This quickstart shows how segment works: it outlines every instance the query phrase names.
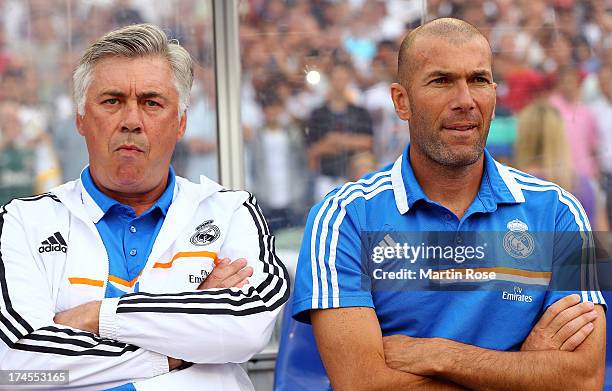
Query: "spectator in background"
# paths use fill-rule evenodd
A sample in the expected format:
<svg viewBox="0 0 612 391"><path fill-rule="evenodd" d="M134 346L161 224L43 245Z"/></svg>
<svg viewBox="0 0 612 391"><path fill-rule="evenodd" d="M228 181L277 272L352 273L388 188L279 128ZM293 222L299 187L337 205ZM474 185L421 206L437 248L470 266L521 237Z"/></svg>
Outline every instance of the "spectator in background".
<svg viewBox="0 0 612 391"><path fill-rule="evenodd" d="M612 64L605 64L598 73L599 89L601 93L598 99L591 104L591 109L594 114L597 125L599 138L599 161L601 168L601 178L602 186L607 198L607 214L608 222L612 227Z"/></svg>
<svg viewBox="0 0 612 391"><path fill-rule="evenodd" d="M39 98L38 93L44 88L40 82L32 61L23 56L14 56L5 70L3 77L0 83L0 101L12 101L16 103L17 107L17 114L19 118L24 136L29 140L36 140L43 136L48 138L49 122L50 115L56 114L49 111Z"/></svg>
<svg viewBox="0 0 612 391"><path fill-rule="evenodd" d="M8 51L6 50L5 45L5 35L4 31L0 28L0 75L3 74L5 66L10 62L10 55Z"/></svg>
<svg viewBox="0 0 612 391"><path fill-rule="evenodd" d="M16 104L12 102L3 102L0 108L0 205L3 205L13 198L27 196L34 194L35 183L34 178L35 154L34 149L30 147L24 142Z"/></svg>
<svg viewBox="0 0 612 391"><path fill-rule="evenodd" d="M550 181L560 186L576 196L582 204L594 231L600 231L607 230L608 226L605 214L604 200L594 180L574 168L563 120L558 110L545 100L541 100L528 106L518 115L517 136L514 154L514 166L519 169L545 180Z"/></svg>
<svg viewBox="0 0 612 391"><path fill-rule="evenodd" d="M288 97L286 101L286 109L291 116L300 121L306 122L313 110L324 104L325 100L326 92L328 88L328 81L322 71L327 67L326 61L323 57L321 51L317 49L312 49L301 59L300 68L305 70L306 75L302 74L297 79L295 84L300 87ZM319 78L316 83L308 82L305 78L311 71L316 73Z"/></svg>
<svg viewBox="0 0 612 391"><path fill-rule="evenodd" d="M48 131L49 127L49 113L41 103L38 93L43 88L39 81L33 64L27 57L15 55L6 68L0 83L0 102L6 105L3 110L5 117L10 118L17 117L19 126L12 131L11 142L4 147L11 149L11 161L15 161L17 155L27 155L26 150L32 152L34 165L31 171L34 193L42 193L61 183L61 173ZM12 181L7 179L7 186L12 187ZM7 149L6 154L10 154Z"/></svg>
<svg viewBox="0 0 612 391"><path fill-rule="evenodd" d="M543 74L539 71L527 66L521 54L516 47L516 32L506 32L500 39L496 46L494 74L499 83L499 95L498 104L502 107L514 113L518 112L524 107L541 95L546 85L546 80Z"/></svg>
<svg viewBox="0 0 612 391"><path fill-rule="evenodd" d="M0 99L5 100L11 100L20 104L20 112L28 112L28 117L32 112L42 113L43 111L39 104L40 102L38 93L42 88L38 81L37 74L32 62L27 57L19 55L13 55L6 66L2 75L0 93ZM41 116L37 116L40 121L42 120Z"/></svg>
<svg viewBox="0 0 612 391"><path fill-rule="evenodd" d="M603 88L599 79L600 71L604 68L612 65L612 37L611 39L609 47L605 47L600 50L597 55L601 63L599 68L596 72L588 74L584 79L581 86L581 90L582 101L590 107L595 102L604 98ZM612 24L612 17L611 22Z"/></svg>
<svg viewBox="0 0 612 391"><path fill-rule="evenodd" d="M579 31L576 14L575 0L553 0L552 5L555 12L556 22L556 29L567 37L574 37L578 35Z"/></svg>
<svg viewBox="0 0 612 391"><path fill-rule="evenodd" d="M214 85L212 69L194 66L195 75L192 91L192 99L187 114L189 118L186 128L185 135L182 141L186 155L184 159L184 177L196 183L200 181L200 175L204 175L213 180L217 180L218 174L217 147L217 127L215 103L214 91L209 87Z"/></svg>
<svg viewBox="0 0 612 391"><path fill-rule="evenodd" d="M518 29L514 25L512 29L517 31L516 38L514 42L518 57L530 67L536 69L540 69L545 58L543 43L548 38L547 31L553 30L554 15L552 11L548 8L545 0L533 0L531 1L524 1L520 4L520 8L523 19L522 28Z"/></svg>
<svg viewBox="0 0 612 391"><path fill-rule="evenodd" d="M551 28L555 33L546 49L547 53L547 58L543 65L544 71L550 74L557 72L560 68L573 66L573 58L571 38L561 33L556 32L556 24L555 26L551 26Z"/></svg>
<svg viewBox="0 0 612 391"><path fill-rule="evenodd" d="M409 133L406 128L407 124L398 118L391 100L389 96L389 86L393 81L395 73L395 68L389 68L382 55L377 55L371 63L372 75L377 82L364 91L362 104L369 112L373 121L373 133L375 159L382 165L393 162L401 155L403 148L409 141Z"/></svg>
<svg viewBox="0 0 612 391"><path fill-rule="evenodd" d="M363 2L361 8L353 11L351 19L348 22L347 30L343 42L343 47L350 55L353 63L360 73L366 75L371 71L370 64L376 53L376 43L380 38L381 31L377 28L381 20L375 20L383 16L379 11L380 10L377 6L377 1Z"/></svg>
<svg viewBox="0 0 612 391"><path fill-rule="evenodd" d="M374 171L378 168L378 162L374 154L368 151L364 151L353 155L349 161L348 173L347 180L351 182L357 181L365 175Z"/></svg>
<svg viewBox="0 0 612 391"><path fill-rule="evenodd" d="M346 181L348 164L349 160L353 154L363 151L371 151L373 143L372 137L373 133L371 118L367 110L362 107L353 104L348 92L351 81L352 68L344 63L339 63L334 65L330 73L329 90L325 104L312 112L308 124L306 133L308 148L307 154L309 167L313 172L317 173L314 186L315 199L319 200L330 190Z"/></svg>
<svg viewBox="0 0 612 391"><path fill-rule="evenodd" d="M308 180L303 136L301 131L292 122L282 121L283 103L273 91L269 96L262 100L262 105L265 119L263 126L254 132L254 136L248 146L251 150L252 161L250 166L253 183L251 189L257 196L272 232L291 226L302 224L306 211L306 187Z"/></svg>
<svg viewBox="0 0 612 391"><path fill-rule="evenodd" d="M58 33L61 21L57 16L58 3L49 1L35 0L26 2L25 15L27 26L27 39L18 39L19 44L12 47L14 51L18 55L28 75L28 80L35 80L35 88L28 90L26 96L37 104L41 101L51 101L59 89L66 89L54 78L58 75L60 62L66 48Z"/></svg>
<svg viewBox="0 0 612 391"><path fill-rule="evenodd" d="M83 169L88 163L88 153L84 138L79 134L74 120L62 119L54 124L52 130L52 139L53 145L56 151L63 151L58 156L58 162L62 174L63 180L78 177Z"/></svg>
<svg viewBox="0 0 612 391"><path fill-rule="evenodd" d="M25 131L22 122L19 117L19 105L12 101L5 101L0 104L0 206L14 198L42 193L59 184L61 176L49 138L45 133L34 134Z"/></svg>
<svg viewBox="0 0 612 391"><path fill-rule="evenodd" d="M67 181L79 176L84 167L88 164L89 160L86 144L84 139L78 132L74 119L74 105L72 97L68 90L59 90L56 96L53 108L53 114L50 125L50 133L52 137L54 147L56 151L66 151L69 153L62 153L58 154L58 161L61 168L63 180ZM77 52L71 52L62 58L60 73L54 77L62 82L62 86L69 86L72 82L72 71L78 62L79 58Z"/></svg>
<svg viewBox="0 0 612 391"><path fill-rule="evenodd" d="M263 114L257 100L258 91L262 90L269 77L267 68L267 57L264 42L256 42L251 46L247 47L242 50L241 60L244 71L242 74L240 102L241 116L241 122L244 129L245 138L248 142L252 136L253 129L261 126L263 119Z"/></svg>
<svg viewBox="0 0 612 391"><path fill-rule="evenodd" d="M599 172L597 159L598 137L595 119L590 109L580 101L580 78L578 72L574 67L565 67L558 68L557 75L556 88L550 99L550 103L559 111L566 131L568 141L571 146L571 159L577 172L582 175L592 179L598 178Z"/></svg>
<svg viewBox="0 0 612 391"><path fill-rule="evenodd" d="M144 21L140 13L137 9L132 6L131 1L127 0L117 0L113 8L112 18L113 24L118 26L134 24L142 23Z"/></svg>
<svg viewBox="0 0 612 391"><path fill-rule="evenodd" d="M77 53L79 48L83 48L89 43L94 41L102 33L113 26L115 26L113 22L112 7L104 6L104 4L94 3L88 4L83 1L80 5L84 8L83 13L79 19L74 21L76 22L73 28L74 28L78 44L78 48L74 48Z"/></svg>
<svg viewBox="0 0 612 391"><path fill-rule="evenodd" d="M573 44L573 54L575 61L578 64L578 68L582 74L588 74L593 73L597 71L601 65L600 60L597 56L595 56L591 48L587 39L583 36L579 36L574 39Z"/></svg>

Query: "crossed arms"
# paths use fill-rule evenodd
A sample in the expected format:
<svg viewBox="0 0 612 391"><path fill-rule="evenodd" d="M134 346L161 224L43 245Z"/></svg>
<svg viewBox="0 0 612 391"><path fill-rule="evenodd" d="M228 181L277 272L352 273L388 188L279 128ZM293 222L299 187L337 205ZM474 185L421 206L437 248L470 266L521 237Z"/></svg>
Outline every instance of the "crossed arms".
<svg viewBox="0 0 612 391"><path fill-rule="evenodd" d="M44 270L53 265L41 262L30 254L29 236L22 216L33 213L32 202L15 201L0 209L0 311L0 369L70 369L70 387L101 389L160 375L184 361L203 364L244 362L265 346L271 333L276 316L289 295L287 272L274 253L266 226L253 198L237 206L219 254L232 259L247 258L249 268L242 268L244 261L221 265L202 286L203 290L164 294L135 293L112 299L91 302L63 313L55 314L55 298L63 279L55 275L64 270ZM96 333L98 308L100 312L100 326ZM71 242L73 251L79 250L78 243ZM247 285L244 279L249 273L253 273ZM224 276L218 273L225 269L231 273ZM49 201L46 209L54 207L53 201ZM233 267L244 271L235 273ZM241 288L227 288L244 284ZM102 319L105 313L111 319Z"/></svg>
<svg viewBox="0 0 612 391"><path fill-rule="evenodd" d="M489 350L441 338L413 338L401 335L383 337L374 309L362 307L342 308L311 311L312 324L321 355L335 391L350 390L435 390L475 389L516 390L534 389L541 390L569 389L596 390L603 388L605 349L605 319L602 307L588 303L579 303L578 295L571 295L560 300L550 307L534 327L519 352L508 352Z"/></svg>
<svg viewBox="0 0 612 391"><path fill-rule="evenodd" d="M209 276L198 286L197 290L237 288L241 288L249 283L248 278L253 276L253 269L248 263L247 259L239 259L232 262L229 258L224 258L215 267ZM55 323L91 333L96 335L100 335L100 309L103 301L98 300L89 302L59 313L55 315L54 320ZM168 357L168 364L169 370L176 369L185 363L185 360Z"/></svg>

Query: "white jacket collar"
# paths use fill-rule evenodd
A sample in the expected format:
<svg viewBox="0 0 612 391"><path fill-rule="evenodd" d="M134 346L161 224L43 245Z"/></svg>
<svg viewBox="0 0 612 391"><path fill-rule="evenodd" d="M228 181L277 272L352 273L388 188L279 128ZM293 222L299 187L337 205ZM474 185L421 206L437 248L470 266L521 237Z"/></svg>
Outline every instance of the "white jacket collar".
<svg viewBox="0 0 612 391"><path fill-rule="evenodd" d="M51 190L72 213L84 220L88 220L95 224L103 217L103 212L83 186L81 180L77 179L66 183ZM168 213L171 213L172 209L187 209L185 205L197 205L203 200L209 197L223 188L221 185L202 175L199 184L193 183L182 177L176 176L176 182L173 195L173 200ZM174 207L177 203L184 207L180 208Z"/></svg>

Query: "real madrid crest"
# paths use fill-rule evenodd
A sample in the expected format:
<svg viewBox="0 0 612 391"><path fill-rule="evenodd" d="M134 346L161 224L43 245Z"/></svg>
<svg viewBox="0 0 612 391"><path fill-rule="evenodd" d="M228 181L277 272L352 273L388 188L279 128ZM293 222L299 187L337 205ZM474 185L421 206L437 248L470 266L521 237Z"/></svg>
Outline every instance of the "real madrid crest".
<svg viewBox="0 0 612 391"><path fill-rule="evenodd" d="M220 230L217 226L213 224L213 220L208 220L196 227L196 233L190 237L190 241L193 245L200 246L204 246L209 244L213 242L219 238L220 234Z"/></svg>
<svg viewBox="0 0 612 391"><path fill-rule="evenodd" d="M513 257L522 259L526 258L532 254L535 246L533 236L527 232L528 228L527 224L517 219L514 219L507 224L508 232L504 235L503 242L503 247L508 254Z"/></svg>

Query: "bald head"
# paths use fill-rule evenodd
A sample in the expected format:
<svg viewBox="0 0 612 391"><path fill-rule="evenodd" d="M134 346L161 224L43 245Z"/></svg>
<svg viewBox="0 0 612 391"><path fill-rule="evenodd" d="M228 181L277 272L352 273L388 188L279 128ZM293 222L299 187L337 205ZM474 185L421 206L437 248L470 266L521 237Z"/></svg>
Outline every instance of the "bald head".
<svg viewBox="0 0 612 391"><path fill-rule="evenodd" d="M398 57L398 67L397 82L408 84L411 75L418 66L420 59L413 52L413 48L418 40L426 38L437 38L446 40L454 46L460 46L475 39L481 39L488 43L483 34L475 27L469 23L459 19L451 18L439 18L426 23L410 32L402 41Z"/></svg>

